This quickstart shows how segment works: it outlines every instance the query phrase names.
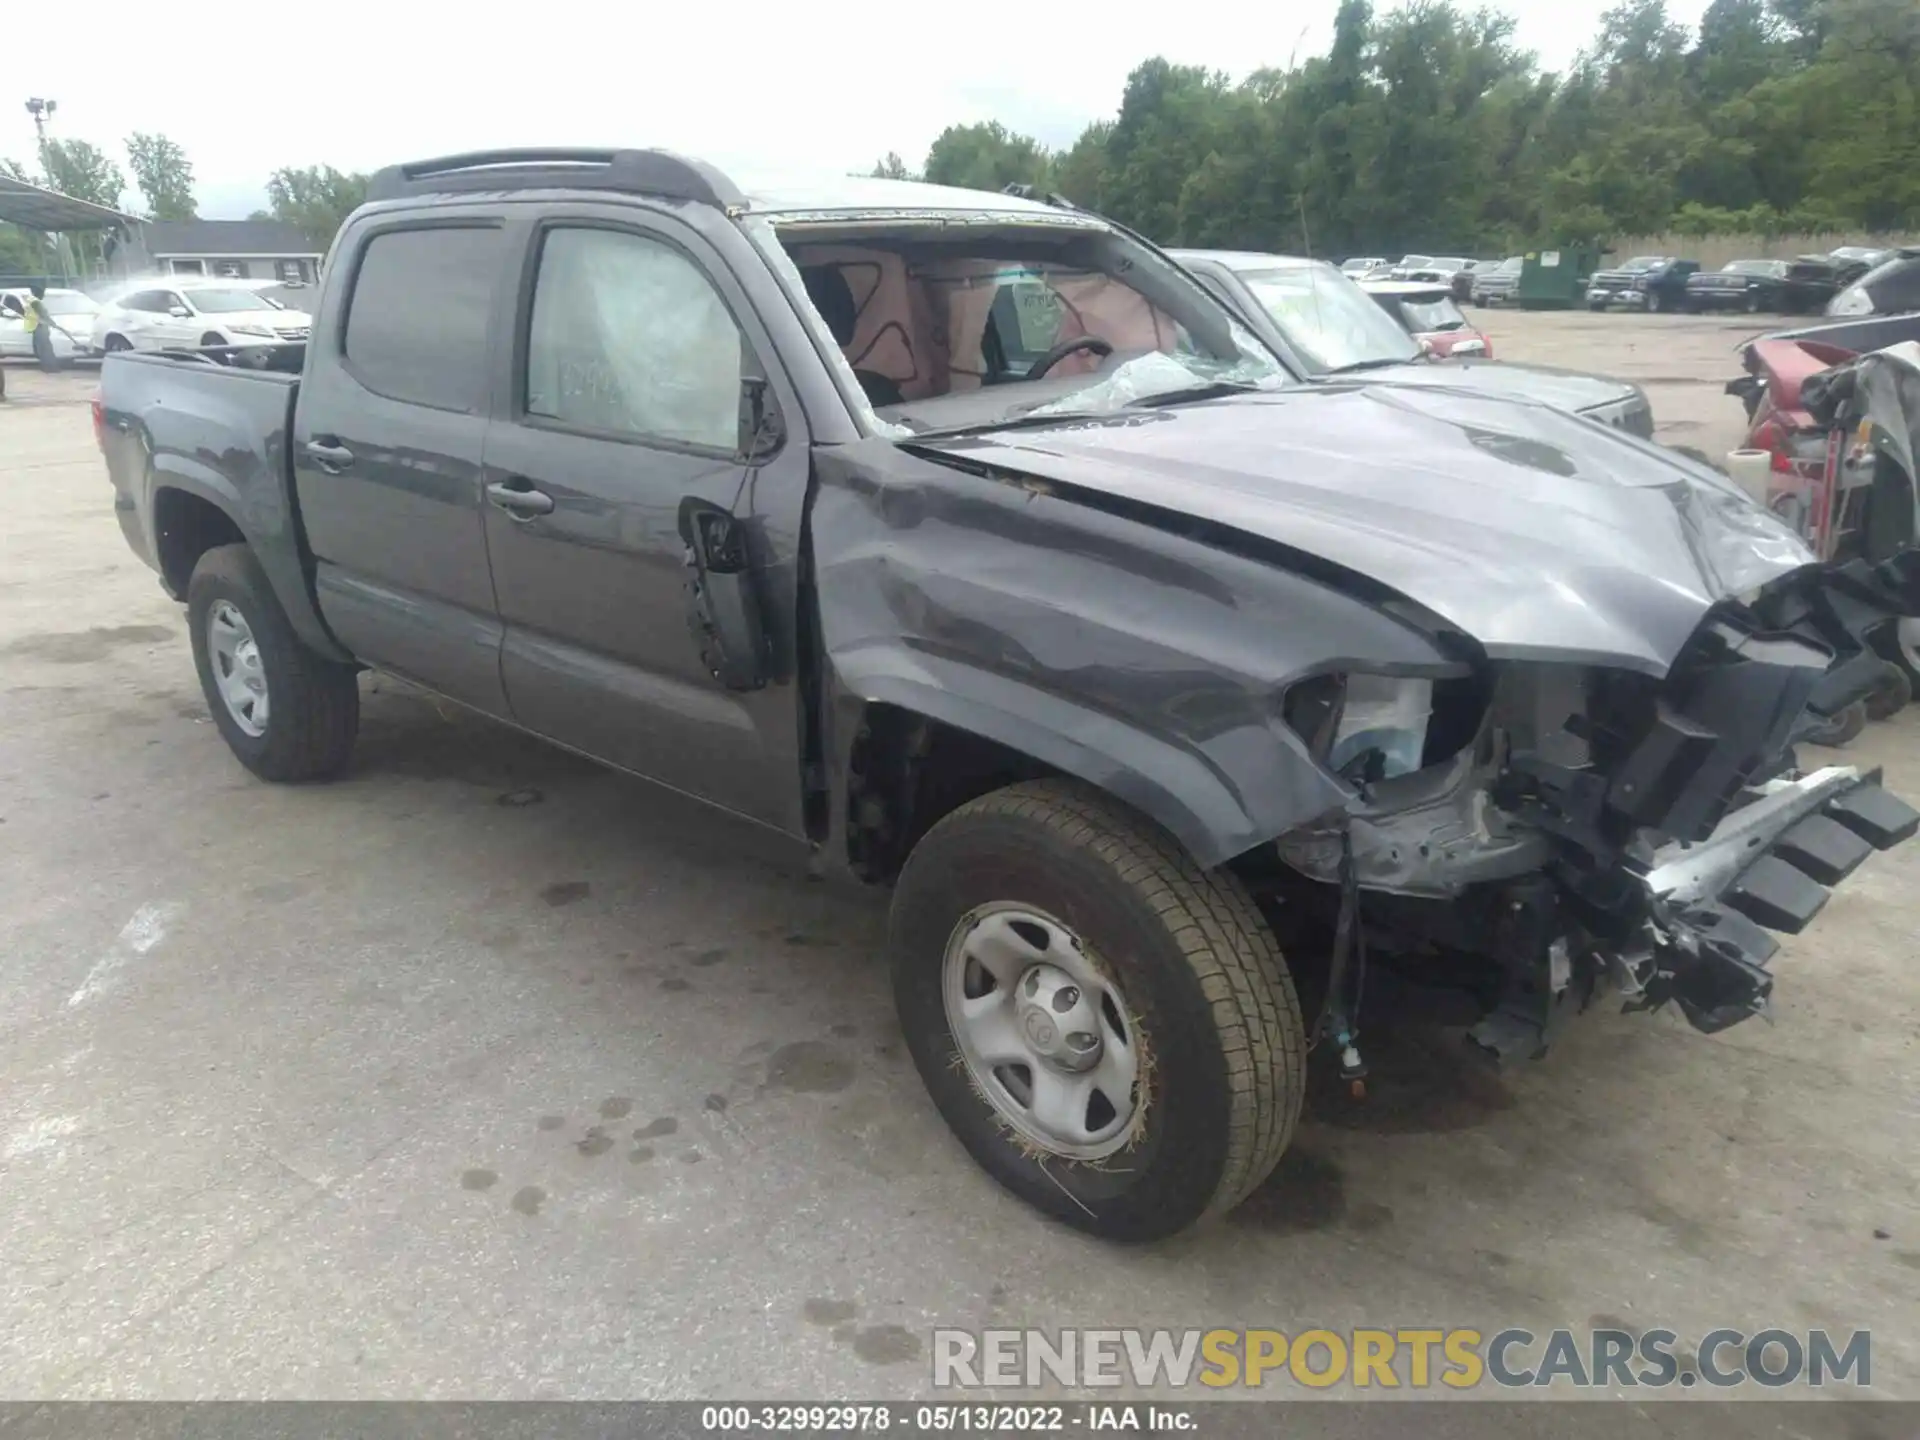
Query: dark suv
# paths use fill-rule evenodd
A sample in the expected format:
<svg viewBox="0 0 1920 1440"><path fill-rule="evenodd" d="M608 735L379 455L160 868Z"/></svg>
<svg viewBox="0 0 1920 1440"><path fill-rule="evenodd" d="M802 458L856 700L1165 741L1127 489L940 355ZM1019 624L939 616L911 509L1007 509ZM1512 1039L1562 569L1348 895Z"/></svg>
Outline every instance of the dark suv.
<svg viewBox="0 0 1920 1440"><path fill-rule="evenodd" d="M1048 1214L1115 1239L1159 1237L1238 1202L1271 1171L1295 1129L1311 1041L1350 1080L1364 1073L1358 1004L1370 965L1466 982L1486 1013L1471 1036L1490 1056L1533 1057L1603 984L1713 1031L1767 1007L1773 929L1798 930L1864 855L1908 836L1920 817L1851 768L1796 769L1794 738L1865 689L1856 628L1920 599L1920 576L1834 571L1718 474L1558 409L1444 389L1290 382L1267 352L1173 261L1096 214L1001 196L865 178L787 192L744 189L710 166L652 150L467 155L384 170L333 244L307 344L109 356L97 420L121 524L187 614L209 712L239 761L268 780L318 780L349 765L362 667L375 667L787 836L825 872L893 887L888 953L904 1039L941 1114L990 1173Z"/></svg>

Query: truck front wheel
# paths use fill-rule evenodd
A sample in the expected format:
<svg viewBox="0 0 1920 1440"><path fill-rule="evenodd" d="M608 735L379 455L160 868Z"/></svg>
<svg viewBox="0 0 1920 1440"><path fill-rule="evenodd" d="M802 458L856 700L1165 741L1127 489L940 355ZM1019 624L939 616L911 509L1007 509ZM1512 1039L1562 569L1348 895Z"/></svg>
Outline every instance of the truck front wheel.
<svg viewBox="0 0 1920 1440"><path fill-rule="evenodd" d="M1171 837L1096 791L1068 781L1017 784L972 801L941 820L908 856L892 903L890 943L896 1001L910 1051L936 1105L973 1157L1002 1185L1051 1216L1105 1239L1155 1240L1235 1205L1269 1174L1292 1136L1304 1087L1305 1036L1294 986L1273 934L1235 876L1201 870Z"/></svg>
<svg viewBox="0 0 1920 1440"><path fill-rule="evenodd" d="M251 550L242 543L211 548L197 561L188 586L188 613L195 663L212 716L231 750L243 765L266 780L293 782L332 777L345 768L356 736L359 710L356 670L316 655L299 641Z"/></svg>

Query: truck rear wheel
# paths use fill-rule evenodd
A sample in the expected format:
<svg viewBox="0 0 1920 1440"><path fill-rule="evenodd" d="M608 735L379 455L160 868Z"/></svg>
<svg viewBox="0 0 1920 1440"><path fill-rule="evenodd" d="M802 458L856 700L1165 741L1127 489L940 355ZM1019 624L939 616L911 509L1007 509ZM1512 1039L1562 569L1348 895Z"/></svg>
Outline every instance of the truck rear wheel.
<svg viewBox="0 0 1920 1440"><path fill-rule="evenodd" d="M1071 782L1041 780L995 791L949 814L912 850L895 891L889 928L895 997L908 1045L936 1106L977 1161L1007 1189L1057 1219L1104 1238L1132 1242L1158 1239L1235 1205L1268 1175L1291 1139L1304 1088L1305 1036L1296 994L1277 942L1242 886L1231 874L1202 871L1171 837L1099 793Z"/></svg>
<svg viewBox="0 0 1920 1440"><path fill-rule="evenodd" d="M209 549L197 562L188 585L188 613L195 663L212 716L231 750L243 765L264 779L287 782L329 778L346 767L357 731L359 708L356 670L317 655L298 640L255 557L247 545L233 544Z"/></svg>

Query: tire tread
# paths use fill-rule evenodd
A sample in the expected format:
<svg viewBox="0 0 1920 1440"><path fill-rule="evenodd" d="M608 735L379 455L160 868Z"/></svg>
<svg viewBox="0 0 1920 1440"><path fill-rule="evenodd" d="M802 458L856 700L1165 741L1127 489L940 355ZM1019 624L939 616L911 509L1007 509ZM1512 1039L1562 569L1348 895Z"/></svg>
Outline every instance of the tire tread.
<svg viewBox="0 0 1920 1440"><path fill-rule="evenodd" d="M1241 881L1228 871L1203 871L1171 835L1092 787L1068 779L1018 783L975 799L941 820L921 844L949 826L988 816L1015 817L1050 831L1065 844L1092 852L1161 919L1211 1005L1232 1095L1227 1158L1203 1219L1233 1208L1269 1175L1292 1139L1302 1104L1306 1041L1298 998L1277 940Z"/></svg>

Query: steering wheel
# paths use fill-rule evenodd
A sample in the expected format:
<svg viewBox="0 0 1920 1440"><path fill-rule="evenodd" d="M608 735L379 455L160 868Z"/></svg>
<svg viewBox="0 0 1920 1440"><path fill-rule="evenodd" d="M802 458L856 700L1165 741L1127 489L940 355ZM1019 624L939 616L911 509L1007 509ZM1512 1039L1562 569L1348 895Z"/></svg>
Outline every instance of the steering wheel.
<svg viewBox="0 0 1920 1440"><path fill-rule="evenodd" d="M1113 354L1114 346L1098 336L1084 335L1058 343L1031 365L1024 378L1028 381L1038 380L1047 374L1054 366L1067 357L1082 350L1090 351L1104 358Z"/></svg>

